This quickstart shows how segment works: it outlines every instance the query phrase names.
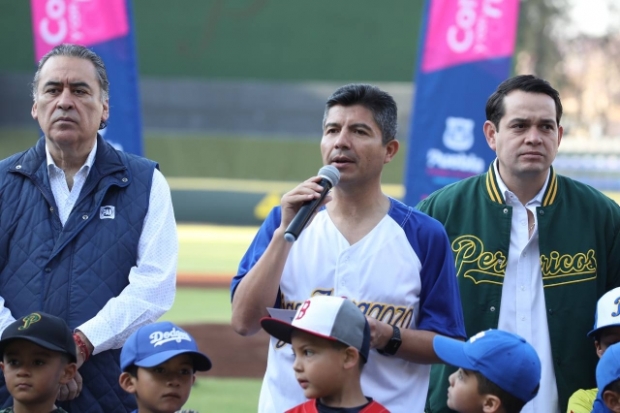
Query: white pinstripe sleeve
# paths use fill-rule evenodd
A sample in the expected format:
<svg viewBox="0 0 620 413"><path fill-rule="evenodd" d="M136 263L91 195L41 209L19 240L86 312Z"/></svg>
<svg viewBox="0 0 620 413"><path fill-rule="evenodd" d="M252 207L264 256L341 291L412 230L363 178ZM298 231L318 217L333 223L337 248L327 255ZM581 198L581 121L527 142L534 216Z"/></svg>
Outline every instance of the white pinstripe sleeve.
<svg viewBox="0 0 620 413"><path fill-rule="evenodd" d="M176 274L178 254L178 241L176 225L169 186L160 171L155 168L149 201L149 207L139 241L137 263L129 272L129 282L120 295L109 300L96 316L78 327L94 346L93 355L109 349L122 347L129 335L141 326L155 321L172 306L176 289Z"/></svg>

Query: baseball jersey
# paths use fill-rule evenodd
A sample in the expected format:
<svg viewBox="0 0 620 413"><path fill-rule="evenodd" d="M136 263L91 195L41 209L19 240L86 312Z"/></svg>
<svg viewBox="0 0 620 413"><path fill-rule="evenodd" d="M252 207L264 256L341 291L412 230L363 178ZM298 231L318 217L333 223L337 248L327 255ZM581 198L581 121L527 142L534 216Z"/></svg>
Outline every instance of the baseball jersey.
<svg viewBox="0 0 620 413"><path fill-rule="evenodd" d="M432 331L452 337L465 338L464 324L452 253L444 228L438 221L391 198L391 205L387 215L361 240L351 246L333 223L325 208L321 209L291 248L281 277L280 290L275 307L296 310L307 298L319 294L340 296L353 300L364 314L399 327ZM384 356L372 350L368 362L363 369L361 382L363 392L379 402L395 413L423 411L429 380L430 366L409 362L397 357ZM271 337L268 353L268 363L261 390L258 411L262 413L281 413L306 400L292 370L294 356L290 346ZM264 252L281 220L280 207L275 207L265 220L240 264L238 275L234 277L231 287L232 292Z"/></svg>
<svg viewBox="0 0 620 413"><path fill-rule="evenodd" d="M363 406L355 408L331 408L321 404L318 399L312 399L289 410L284 413L391 413L387 409L380 404L372 400L370 402Z"/></svg>

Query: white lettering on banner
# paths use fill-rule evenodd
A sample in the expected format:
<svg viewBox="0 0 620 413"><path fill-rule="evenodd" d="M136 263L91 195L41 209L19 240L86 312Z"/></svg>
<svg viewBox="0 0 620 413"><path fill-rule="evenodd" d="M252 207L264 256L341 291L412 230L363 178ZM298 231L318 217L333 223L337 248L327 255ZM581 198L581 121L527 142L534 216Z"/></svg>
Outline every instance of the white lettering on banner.
<svg viewBox="0 0 620 413"><path fill-rule="evenodd" d="M71 34L70 35L71 41L78 42L83 38L83 34L80 30L82 25L82 18L80 13L78 4L79 0L74 2L69 5L69 18L71 30Z"/></svg>
<svg viewBox="0 0 620 413"><path fill-rule="evenodd" d="M91 0L69 0L68 7L66 0L48 0L45 5L45 17L39 23L39 31L43 40L48 44L54 46L62 43L69 35L69 41L74 42L78 42L82 40L84 36L82 32L82 17L79 3L87 3Z"/></svg>
<svg viewBox="0 0 620 413"><path fill-rule="evenodd" d="M482 53L487 50L486 44L489 24L486 19L500 19L502 16L502 10L497 6L505 0L482 0L481 15L479 15L476 9L478 5L478 0L458 0L458 9L455 18L455 23L449 27L446 33L447 44L452 51L456 53L463 53L469 50L473 47L475 52Z"/></svg>
<svg viewBox="0 0 620 413"><path fill-rule="evenodd" d="M149 337L151 341L149 342L155 347L164 344L168 342L175 341L179 343L182 341L192 341L192 339L188 333L173 328L172 330L164 332L158 331L151 333Z"/></svg>
<svg viewBox="0 0 620 413"><path fill-rule="evenodd" d="M432 168L438 168L457 171L469 172L473 174L477 174L482 173L485 169L485 160L473 154L466 154L462 153L454 154L448 154L436 149L430 149L427 153L427 167Z"/></svg>
<svg viewBox="0 0 620 413"><path fill-rule="evenodd" d="M66 19L64 18L66 10L66 5L64 0L48 0L45 6L45 10L46 16L39 22L39 30L42 38L47 44L54 45L60 44L65 38L68 32L68 27ZM57 30L53 31L52 32L51 23L52 21Z"/></svg>
<svg viewBox="0 0 620 413"><path fill-rule="evenodd" d="M446 127L442 139L445 146L449 149L455 151L467 151L474 145L474 133L475 121L469 118L455 117L446 117Z"/></svg>

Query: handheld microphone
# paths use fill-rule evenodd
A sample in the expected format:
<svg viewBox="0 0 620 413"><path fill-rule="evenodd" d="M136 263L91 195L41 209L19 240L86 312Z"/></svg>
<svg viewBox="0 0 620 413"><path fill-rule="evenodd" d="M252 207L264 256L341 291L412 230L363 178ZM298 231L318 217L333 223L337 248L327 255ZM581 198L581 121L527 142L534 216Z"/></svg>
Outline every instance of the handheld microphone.
<svg viewBox="0 0 620 413"><path fill-rule="evenodd" d="M322 179L317 183L323 187L323 189L319 198L305 202L301 207L287 228L284 235L285 240L289 242L293 242L297 240L300 234L312 216L331 188L337 185L340 178L340 174L337 168L331 165L326 165L319 170L318 174Z"/></svg>

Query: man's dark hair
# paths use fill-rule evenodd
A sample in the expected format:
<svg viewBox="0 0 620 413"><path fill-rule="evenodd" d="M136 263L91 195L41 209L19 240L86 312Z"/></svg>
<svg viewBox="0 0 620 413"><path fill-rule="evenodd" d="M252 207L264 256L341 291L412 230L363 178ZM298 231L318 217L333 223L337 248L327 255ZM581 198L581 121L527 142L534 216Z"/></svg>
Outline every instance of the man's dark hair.
<svg viewBox="0 0 620 413"><path fill-rule="evenodd" d="M395 138L397 130L397 106L393 98L387 93L374 86L366 84L351 84L340 87L332 94L327 101L323 119L323 126L325 124L328 112L333 106L342 106L346 107L350 106L359 105L364 107L370 111L382 134L382 142L384 145Z"/></svg>
<svg viewBox="0 0 620 413"><path fill-rule="evenodd" d="M513 395L504 390L484 376L478 372L470 371L476 376L478 383L478 391L480 395L489 394L497 396L500 400L503 408L506 413L519 413L526 403ZM510 375L510 372L505 373ZM537 393L538 388L536 390Z"/></svg>
<svg viewBox="0 0 620 413"><path fill-rule="evenodd" d="M559 126L563 111L559 93L547 81L532 75L522 75L513 77L501 83L493 94L488 99L486 105L486 119L492 122L498 131L500 121L505 113L504 97L515 90L531 93L545 94L549 96L554 100L556 109L556 121Z"/></svg>
<svg viewBox="0 0 620 413"><path fill-rule="evenodd" d="M32 84L32 92L33 100L36 100L39 80L41 71L46 62L51 58L56 56L73 57L88 60L94 65L101 90L101 100L104 101L109 98L109 82L105 66L103 60L95 53L84 46L71 44L62 44L55 47L40 59Z"/></svg>

